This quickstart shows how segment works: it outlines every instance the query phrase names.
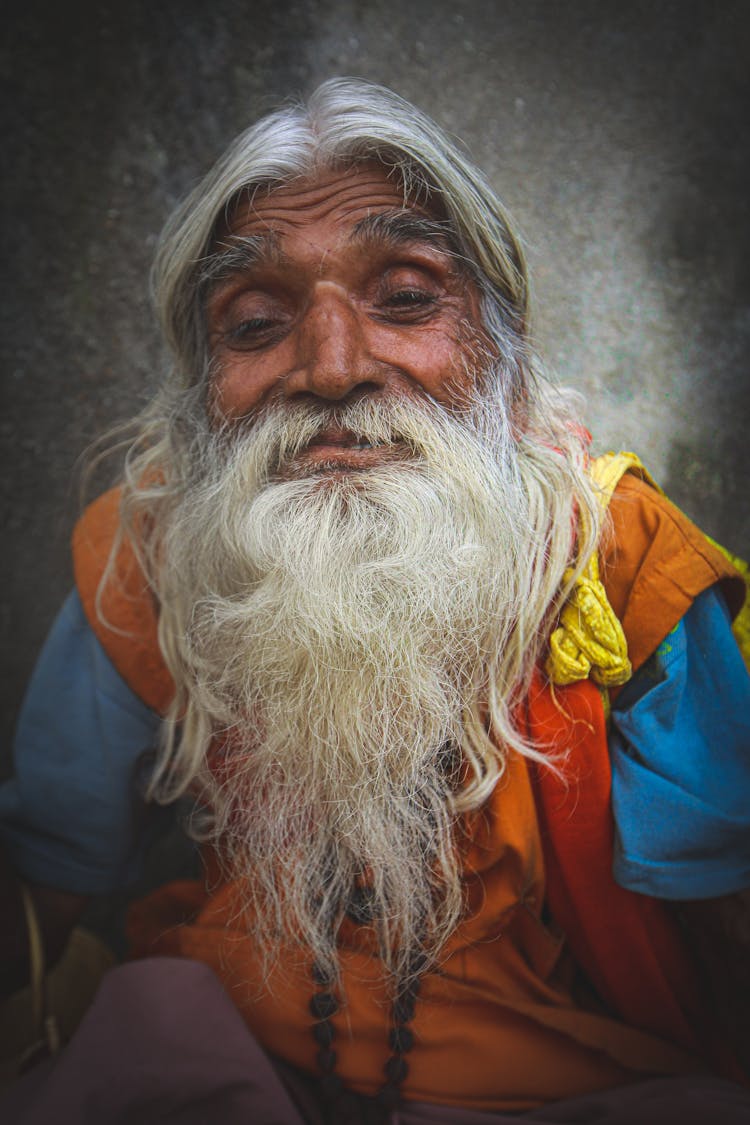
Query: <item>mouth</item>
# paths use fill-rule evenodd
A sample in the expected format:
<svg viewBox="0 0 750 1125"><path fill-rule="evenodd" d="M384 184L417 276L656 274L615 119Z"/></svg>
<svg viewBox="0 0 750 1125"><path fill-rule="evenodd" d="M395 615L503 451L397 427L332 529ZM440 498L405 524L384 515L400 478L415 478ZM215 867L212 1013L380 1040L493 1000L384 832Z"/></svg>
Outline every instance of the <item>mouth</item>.
<svg viewBox="0 0 750 1125"><path fill-rule="evenodd" d="M325 472L358 472L377 467L387 462L406 459L409 451L402 442L371 442L345 429L329 426L309 442L307 446L295 456L290 467L293 476Z"/></svg>
<svg viewBox="0 0 750 1125"><path fill-rule="evenodd" d="M344 428L332 425L325 428L309 442L307 449L323 448L356 449L370 449L376 447L373 443Z"/></svg>

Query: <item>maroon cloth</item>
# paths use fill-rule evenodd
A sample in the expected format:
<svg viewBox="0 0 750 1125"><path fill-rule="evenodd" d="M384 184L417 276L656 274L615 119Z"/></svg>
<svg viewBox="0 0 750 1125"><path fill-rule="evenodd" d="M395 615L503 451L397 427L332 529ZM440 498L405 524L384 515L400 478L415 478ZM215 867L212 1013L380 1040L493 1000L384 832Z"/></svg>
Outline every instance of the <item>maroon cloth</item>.
<svg viewBox="0 0 750 1125"><path fill-rule="evenodd" d="M200 963L160 957L132 963L108 972L93 1004L69 1045L57 1059L40 1065L0 1096L0 1124L15 1125L316 1125L371 1121L369 1099L355 1097L346 1116L342 1107L333 1118L325 1118L315 1080L281 1063L273 1063L253 1038L212 971ZM392 1125L529 1125L744 1125L750 1122L750 1092L739 1086L705 1075L647 1081L560 1102L524 1114L501 1114L408 1102L391 1117Z"/></svg>

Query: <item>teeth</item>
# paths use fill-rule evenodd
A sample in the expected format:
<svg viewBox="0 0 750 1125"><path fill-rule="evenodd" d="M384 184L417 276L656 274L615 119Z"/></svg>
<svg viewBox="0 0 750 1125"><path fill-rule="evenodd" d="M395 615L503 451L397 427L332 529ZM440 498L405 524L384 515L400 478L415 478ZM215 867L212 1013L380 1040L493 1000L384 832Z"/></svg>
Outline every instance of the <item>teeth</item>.
<svg viewBox="0 0 750 1125"><path fill-rule="evenodd" d="M357 450L362 450L369 449L373 448L372 444L366 441L362 441L354 444L350 447Z"/></svg>

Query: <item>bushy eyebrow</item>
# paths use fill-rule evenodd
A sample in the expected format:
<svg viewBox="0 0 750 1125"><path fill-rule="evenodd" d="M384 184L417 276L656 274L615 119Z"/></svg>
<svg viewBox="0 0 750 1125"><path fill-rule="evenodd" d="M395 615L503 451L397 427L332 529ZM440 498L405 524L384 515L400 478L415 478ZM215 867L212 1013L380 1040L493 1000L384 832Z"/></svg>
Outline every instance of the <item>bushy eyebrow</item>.
<svg viewBox="0 0 750 1125"><path fill-rule="evenodd" d="M202 299L208 297L221 283L246 272L261 264L275 264L283 262L284 256L281 250L279 237L274 231L262 235L240 236L228 236L216 246L214 250L201 260L197 284Z"/></svg>
<svg viewBox="0 0 750 1125"><path fill-rule="evenodd" d="M351 236L351 240L370 246L374 243L386 247L399 247L417 243L431 245L458 258L458 247L452 230L449 223L428 218L407 208L383 212L365 217L355 224Z"/></svg>
<svg viewBox="0 0 750 1125"><path fill-rule="evenodd" d="M458 262L460 257L454 236L448 223L427 218L409 209L397 209L365 217L356 223L350 235L350 241L372 250L404 247L420 243L434 247L454 258ZM228 235L199 263L198 287L199 301L204 302L224 282L241 275L260 265L282 265L288 260L282 250L279 235L272 231L264 234L242 236Z"/></svg>

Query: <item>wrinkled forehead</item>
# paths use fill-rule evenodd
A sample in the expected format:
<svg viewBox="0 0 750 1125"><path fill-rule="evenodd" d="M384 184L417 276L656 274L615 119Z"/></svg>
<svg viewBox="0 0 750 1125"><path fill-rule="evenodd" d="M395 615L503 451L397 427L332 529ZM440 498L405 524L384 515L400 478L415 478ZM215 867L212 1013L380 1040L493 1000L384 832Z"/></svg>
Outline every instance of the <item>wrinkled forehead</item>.
<svg viewBox="0 0 750 1125"><path fill-rule="evenodd" d="M280 235L295 233L314 225L324 225L333 229L351 229L371 216L400 211L435 220L442 219L434 202L409 196L399 173L376 162L370 161L354 166L323 169L280 185L244 189L227 209L225 222L219 234L249 236L273 233Z"/></svg>

